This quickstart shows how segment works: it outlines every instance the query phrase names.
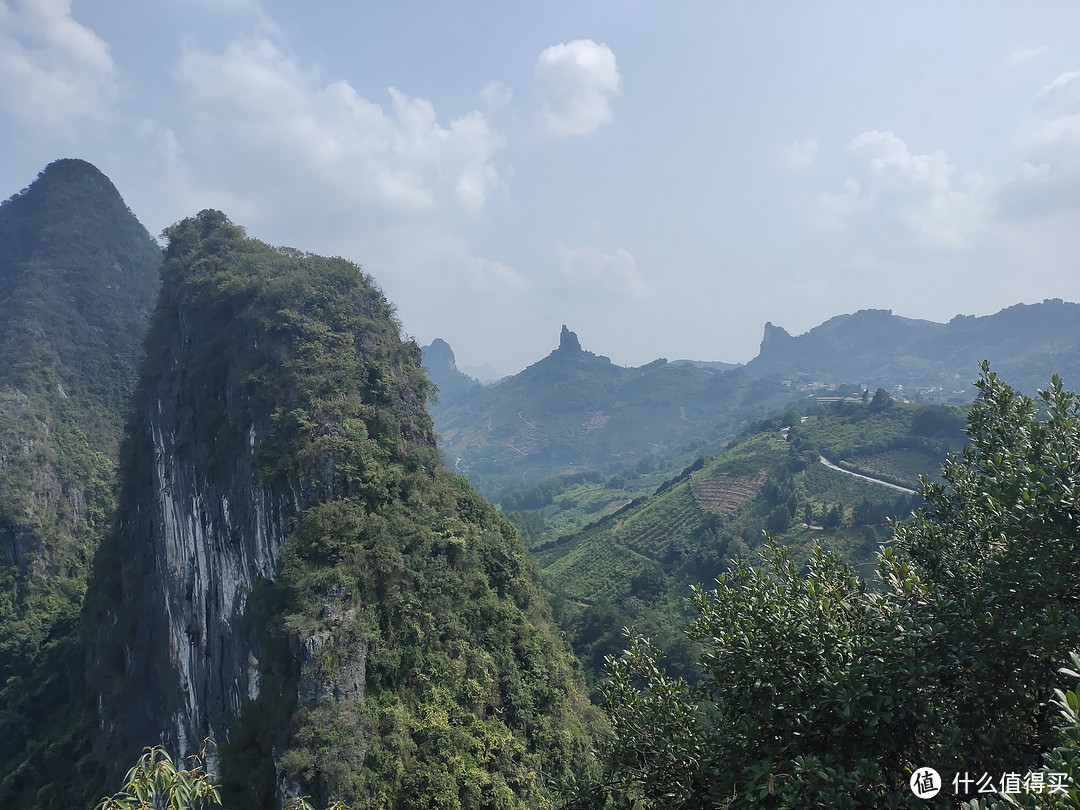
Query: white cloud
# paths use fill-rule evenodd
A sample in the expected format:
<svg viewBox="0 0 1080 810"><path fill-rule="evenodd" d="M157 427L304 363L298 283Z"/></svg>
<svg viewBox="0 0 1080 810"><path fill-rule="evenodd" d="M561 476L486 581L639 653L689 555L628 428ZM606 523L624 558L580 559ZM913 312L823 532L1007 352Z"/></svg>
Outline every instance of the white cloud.
<svg viewBox="0 0 1080 810"><path fill-rule="evenodd" d="M1017 130L1014 141L1022 156L1011 173L991 179L974 172L960 178L948 155L942 149L923 154L913 152L903 140L890 131L865 131L850 142L848 151L853 160L853 176L846 179L843 190L818 196L816 211L819 224L835 228L859 227L877 236L890 228L932 247L972 247L976 238L988 238L991 217L998 223L1033 219L1080 209L1080 71L1061 72L1041 88L1033 99L1032 113Z"/></svg>
<svg viewBox="0 0 1080 810"><path fill-rule="evenodd" d="M818 146L817 142L812 139L795 140L783 148L778 152L777 160L782 167L796 171L806 169L816 161Z"/></svg>
<svg viewBox="0 0 1080 810"><path fill-rule="evenodd" d="M531 286L527 280L515 269L499 262L480 257L470 256L465 263L472 287L478 290L514 293L523 291Z"/></svg>
<svg viewBox="0 0 1080 810"><path fill-rule="evenodd" d="M540 118L541 127L548 134L558 137L591 134L614 118L610 102L611 97L619 93L621 78L614 54L608 46L587 39L578 40L549 47L540 53L535 68L535 74L540 84L542 95Z"/></svg>
<svg viewBox="0 0 1080 810"><path fill-rule="evenodd" d="M87 121L108 121L119 96L116 67L109 53L107 44L92 31L71 18L70 0L16 0L13 6L0 1L0 104L21 124L36 131L68 138L75 137L77 124Z"/></svg>
<svg viewBox="0 0 1080 810"><path fill-rule="evenodd" d="M568 249L561 241L554 245L561 272L564 278L573 285L601 290L606 293L641 299L652 297L653 291L643 279L631 254L620 248L612 254L605 254L594 246L589 245Z"/></svg>
<svg viewBox="0 0 1080 810"><path fill-rule="evenodd" d="M480 95L486 101L487 112L489 116L498 112L507 107L513 98L513 92L500 83L495 81L490 81L483 89Z"/></svg>
<svg viewBox="0 0 1080 810"><path fill-rule="evenodd" d="M1042 88L1036 96L1037 101L1043 105L1045 111L1047 104L1063 107L1070 111L1074 109L1078 99L1080 99L1080 85L1076 82L1080 77L1080 71L1061 73L1050 83Z"/></svg>
<svg viewBox="0 0 1080 810"><path fill-rule="evenodd" d="M1061 73L1039 91L1034 100L1033 115L1020 130L1018 141L1026 156L1000 193L1003 213L1010 216L1025 217L1080 207L1080 71Z"/></svg>
<svg viewBox="0 0 1080 810"><path fill-rule="evenodd" d="M1008 60L1011 65L1019 65L1040 58L1048 53L1048 49L1045 46L1033 48L1020 48L1013 51L1010 55Z"/></svg>
<svg viewBox="0 0 1080 810"><path fill-rule="evenodd" d="M447 206L473 210L483 206L491 193L502 185L492 158L506 144L503 136L492 127L487 115L476 110L442 124L430 102L389 87L389 108L364 98L344 79L323 84L315 72L303 68L293 56L269 38L257 37L232 41L222 53L209 51L188 43L173 74L185 93L191 127L180 135L187 141L187 153L208 162L202 171L208 180L219 177L227 188L232 178L260 177L264 186L249 191L272 198L284 194L328 194L340 203L415 213ZM214 163L214 155L228 155L226 164Z"/></svg>
<svg viewBox="0 0 1080 810"><path fill-rule="evenodd" d="M165 226L179 215L189 215L203 208L214 207L222 209L239 224L251 223L256 220L260 207L258 201L245 193L243 189L220 189L208 193L205 177L201 177L199 161L190 161L186 149L176 131L151 119L143 119L135 125L135 134L144 145L147 164L145 173L153 176L152 185L156 193L144 203L142 214L151 213L151 220ZM168 194L160 193L167 188Z"/></svg>
<svg viewBox="0 0 1080 810"><path fill-rule="evenodd" d="M1060 73L1051 83L1042 88L1036 97L1034 107L1035 115L1021 133L1021 142L1035 155L1050 155L1052 168L1054 163L1064 163L1075 169L1080 162L1080 71Z"/></svg>
<svg viewBox="0 0 1080 810"><path fill-rule="evenodd" d="M985 226L988 209L989 185L981 175L971 172L958 183L954 179L955 169L946 153L939 149L929 154L914 154L904 141L893 133L874 130L861 133L848 145L857 177L846 180L844 191L837 194L823 193L818 200L818 216L822 223L838 227L853 225L877 229L898 230L902 236L911 237L929 246L953 248L967 246L971 238Z"/></svg>
<svg viewBox="0 0 1080 810"><path fill-rule="evenodd" d="M848 151L868 159L871 170L887 184L913 187L926 186L936 192L948 191L949 179L953 169L945 153L939 149L930 155L916 155L910 152L905 142L890 131L882 132L874 130L862 133L849 144Z"/></svg>

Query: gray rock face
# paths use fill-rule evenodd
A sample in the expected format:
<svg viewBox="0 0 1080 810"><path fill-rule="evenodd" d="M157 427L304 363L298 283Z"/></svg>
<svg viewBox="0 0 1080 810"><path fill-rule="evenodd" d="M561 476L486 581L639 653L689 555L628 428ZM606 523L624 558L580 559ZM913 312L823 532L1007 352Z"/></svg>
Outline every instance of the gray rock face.
<svg viewBox="0 0 1080 810"><path fill-rule="evenodd" d="M320 620L310 636L293 643L291 653L298 665L297 694L301 701L318 704L333 700L353 707L363 698L370 645L365 641L347 638L350 634L341 627L356 619L357 607L344 587L334 586L320 595L321 613Z"/></svg>
<svg viewBox="0 0 1080 810"><path fill-rule="evenodd" d="M561 327L560 340L558 351L569 354L580 353L582 350L578 337L575 332L569 330L565 324Z"/></svg>
<svg viewBox="0 0 1080 810"><path fill-rule="evenodd" d="M228 370L219 378L192 385L185 377L185 356L201 347L181 312L180 328L166 369L142 399L140 429L129 442L129 467L120 512L123 516L109 551L121 559L100 561L98 566L119 572L119 581L100 580L94 587L106 590L105 607L88 653L91 688L96 691L99 716L97 751L109 765L123 771L145 745L160 744L182 758L199 750L206 738L226 742L243 703L259 694L260 645L248 601L259 579L274 580L276 558L290 531L291 520L303 507L304 494L295 485L262 483L258 475L254 453L266 426L254 421ZM227 422L233 426L247 424L246 440L227 450L221 447L230 430L210 430L211 414L220 414L222 400Z"/></svg>

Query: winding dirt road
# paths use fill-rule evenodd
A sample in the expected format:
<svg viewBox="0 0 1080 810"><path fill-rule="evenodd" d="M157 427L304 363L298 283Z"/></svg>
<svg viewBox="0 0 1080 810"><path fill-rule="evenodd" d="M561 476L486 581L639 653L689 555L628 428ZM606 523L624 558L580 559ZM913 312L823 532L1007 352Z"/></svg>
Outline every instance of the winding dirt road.
<svg viewBox="0 0 1080 810"><path fill-rule="evenodd" d="M917 494L915 490L907 488L879 479L850 471L842 468L836 465L822 456L819 461L830 469L838 471L846 474L909 494Z"/></svg>

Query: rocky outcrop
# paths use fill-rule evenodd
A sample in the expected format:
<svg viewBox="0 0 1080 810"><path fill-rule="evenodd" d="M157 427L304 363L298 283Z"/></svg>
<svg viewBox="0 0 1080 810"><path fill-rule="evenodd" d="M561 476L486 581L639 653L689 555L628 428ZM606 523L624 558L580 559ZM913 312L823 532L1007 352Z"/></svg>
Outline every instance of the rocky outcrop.
<svg viewBox="0 0 1080 810"><path fill-rule="evenodd" d="M428 370L429 377L439 390L436 406L447 406L480 387L479 382L460 371L457 366L454 352L448 343L440 338L436 338L430 345L423 348L422 357L423 366Z"/></svg>
<svg viewBox="0 0 1080 810"><path fill-rule="evenodd" d="M793 339L790 334L782 327L776 326L770 322L767 322L764 327L764 331L762 340L760 344L759 355L762 356L780 350L782 346L786 344Z"/></svg>
<svg viewBox="0 0 1080 810"><path fill-rule="evenodd" d="M560 343L557 351L568 354L573 354L582 352L582 348L579 339L575 332L569 330L565 324L561 326Z"/></svg>
<svg viewBox="0 0 1080 810"><path fill-rule="evenodd" d="M437 457L431 424L424 407L429 385L419 367L419 347L402 341L389 304L354 264L271 248L248 238L219 212L208 211L173 227L163 270L163 287L147 341L147 354L123 456L118 524L97 555L86 611L90 632L86 670L96 709L95 750L116 780L146 745L160 744L180 758L200 750L205 739L228 744L244 707L260 695L265 670L272 669L290 700L334 702L341 709L363 698L368 644L352 631L356 602L338 589L307 588L303 597L321 605L322 617L285 634L267 606L260 615L256 595L279 578L279 554L309 509L327 501L377 506L384 490L367 488L377 461L388 464L412 446ZM279 631L273 662L266 661L269 624Z"/></svg>

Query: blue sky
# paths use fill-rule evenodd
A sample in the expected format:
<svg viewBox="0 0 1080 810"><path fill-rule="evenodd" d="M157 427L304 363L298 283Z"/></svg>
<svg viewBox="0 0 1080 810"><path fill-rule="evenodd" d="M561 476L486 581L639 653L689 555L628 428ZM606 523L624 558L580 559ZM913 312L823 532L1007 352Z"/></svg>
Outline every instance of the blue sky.
<svg viewBox="0 0 1080 810"><path fill-rule="evenodd" d="M459 3L0 0L0 197L19 191L57 157L82 157L105 171L152 234L206 207L220 208L257 238L361 263L394 302L405 330L423 344L442 336L465 366L486 363L511 374L555 348L562 323L578 332L584 346L621 364L640 365L660 356L740 362L754 357L766 320L798 334L835 315L871 307L938 321L1053 297L1080 301L1080 3L918 2L685 3L625 2Z"/></svg>

